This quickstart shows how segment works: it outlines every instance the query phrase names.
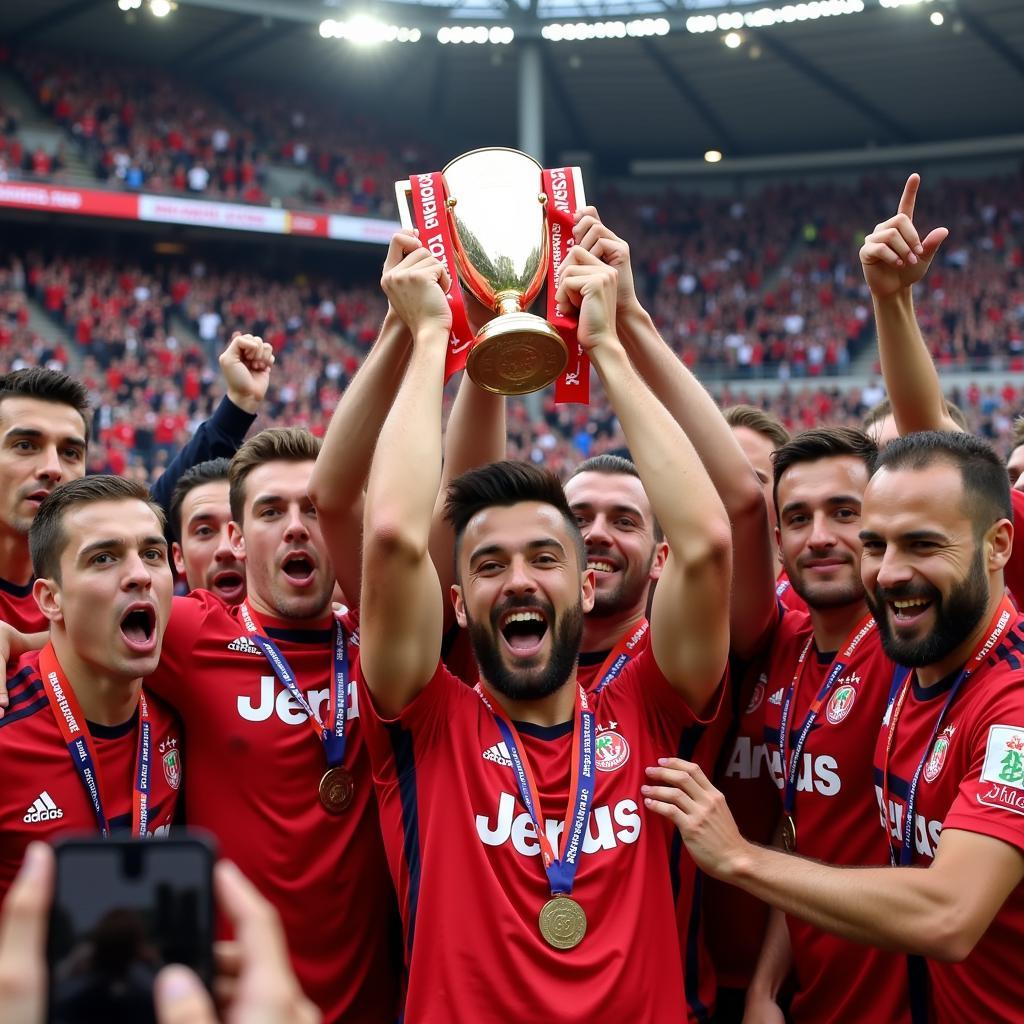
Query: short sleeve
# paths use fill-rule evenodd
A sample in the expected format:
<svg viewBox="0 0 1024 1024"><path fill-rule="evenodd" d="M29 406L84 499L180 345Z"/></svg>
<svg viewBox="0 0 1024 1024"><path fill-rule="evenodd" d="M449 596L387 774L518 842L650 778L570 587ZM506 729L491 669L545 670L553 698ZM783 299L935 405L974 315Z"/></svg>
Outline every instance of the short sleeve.
<svg viewBox="0 0 1024 1024"><path fill-rule="evenodd" d="M994 837L1024 851L1024 694L1006 693L997 700L994 706L986 710L984 723L978 726L971 735L970 769L960 783L956 797L943 822L943 828L960 829Z"/></svg>
<svg viewBox="0 0 1024 1024"><path fill-rule="evenodd" d="M155 672L146 679L147 688L175 706L181 701L183 681L190 676L193 663L195 645L210 615L216 611L226 614L218 599L207 591L197 590L186 596L173 598L171 612L163 638L160 661Z"/></svg>
<svg viewBox="0 0 1024 1024"><path fill-rule="evenodd" d="M415 743L418 759L426 755L438 744L442 730L449 728L449 718L459 697L470 692L465 685L448 671L440 659L433 675L426 685L396 718L385 718L379 712L364 678L358 660L354 668L354 675L360 690L360 704L364 711L362 718L374 776L378 782L392 781L399 773L399 765L407 761L401 754L408 744Z"/></svg>

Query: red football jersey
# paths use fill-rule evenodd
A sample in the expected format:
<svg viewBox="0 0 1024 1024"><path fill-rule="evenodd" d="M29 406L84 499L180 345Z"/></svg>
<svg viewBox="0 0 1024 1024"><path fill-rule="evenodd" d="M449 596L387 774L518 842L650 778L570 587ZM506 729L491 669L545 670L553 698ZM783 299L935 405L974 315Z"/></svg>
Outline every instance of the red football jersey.
<svg viewBox="0 0 1024 1024"><path fill-rule="evenodd" d="M894 666L883 652L876 628L859 644L808 734L799 767L794 814L798 854L838 865L888 865L889 849L877 826L878 812L871 783L872 755L888 697ZM795 1022L910 1021L905 958L838 938L793 917L787 916L796 984L790 1015ZM764 714L771 773L781 795L784 783L779 745L782 706L803 650L813 631L808 615L786 610L782 614L769 653ZM789 757L808 712L830 670L834 655L818 653L812 644L790 716Z"/></svg>
<svg viewBox="0 0 1024 1024"><path fill-rule="evenodd" d="M73 764L69 750L49 704L39 672L39 651L24 655L7 677L11 705L0 724L0 901L18 870L28 843L38 839L50 842L62 834L96 834L98 830L93 805ZM112 727L88 724L100 776L103 807L111 832L131 832L139 718L138 712L126 724ZM173 821L182 774L181 728L176 714L146 689L151 728L151 784L148 835L165 835Z"/></svg>
<svg viewBox="0 0 1024 1024"><path fill-rule="evenodd" d="M717 982L705 937L704 901L701 894L708 880L696 867L679 835L676 831L672 837L673 887L676 894L676 905L688 1021L695 1024L708 1020L715 1004ZM675 755L696 762L711 778L729 720L728 715L720 714L709 727L698 722L684 731ZM591 694L616 665L622 666L611 650L594 653L580 653L576 680ZM650 628L636 628L625 645L615 647L631 659L648 649L650 644Z"/></svg>
<svg viewBox="0 0 1024 1024"><path fill-rule="evenodd" d="M1006 585L1018 606L1024 605L1024 541L1020 540L1024 533L1024 492L1011 488L1011 496L1015 529L1015 543L1009 559L1004 570L1004 577Z"/></svg>
<svg viewBox="0 0 1024 1024"><path fill-rule="evenodd" d="M1024 617L1018 617L983 665L963 684L944 717L919 780L915 813L913 864L930 866L944 828L958 829L994 837L1024 852L1024 637ZM1019 1021L1024 1003L1024 981L1020 953L1024 945L1024 886L1015 888L972 953L962 963L927 962L931 988L932 1019L943 1024L961 1024L966 1021ZM894 851L899 855L908 789L956 676L952 676L927 689L911 684L898 718L889 760L888 815ZM875 777L879 808L882 804L882 775L889 729L888 721L879 736L875 754Z"/></svg>
<svg viewBox="0 0 1024 1024"><path fill-rule="evenodd" d="M730 689L731 726L714 775L715 785L723 794L742 834L754 843L766 844L771 841L779 815L777 792L768 764L768 754L764 736L764 707L767 696L768 676L762 659L744 670L733 670L730 678L738 684ZM742 989L748 986L761 950L769 913L768 906L737 887L709 878L705 880L704 903L706 939L719 986Z"/></svg>
<svg viewBox="0 0 1024 1024"><path fill-rule="evenodd" d="M645 810L639 791L646 767L678 751L687 731L698 723L661 674L649 650L632 660L615 680L592 699L597 729L596 785L573 894L587 914L587 933L578 947L561 952L550 948L539 933L538 914L550 895L534 826L521 801L507 747L494 719L477 694L440 665L433 679L396 721L379 720L363 686L366 732L379 795L386 848L404 918L409 977L405 1019L419 1024L526 1019L550 1010L566 1021L591 1021L623 1016L650 1024L679 1024L685 1003L673 898L672 828L667 821ZM546 831L556 848L568 802L572 724L547 728L517 724L525 755L533 766Z"/></svg>
<svg viewBox="0 0 1024 1024"><path fill-rule="evenodd" d="M49 623L43 615L32 593L34 579L22 587L0 578L0 620L7 623L20 631L28 633L48 631Z"/></svg>
<svg viewBox="0 0 1024 1024"><path fill-rule="evenodd" d="M185 809L187 823L216 835L222 854L233 860L280 912L296 972L305 992L321 1007L326 1022L378 1024L396 1019L400 964L397 951L398 917L384 855L356 688L350 685L345 763L355 778L353 804L339 816L328 813L320 803L317 787L326 769L324 750L308 723L308 716L276 678L265 656L249 637L238 608L227 608L209 592L199 590L174 601L160 665L149 683L179 710L186 729L190 772L186 780ZM319 630L294 631L284 622L263 618L262 625L285 656L313 709L326 716L333 665L332 622L326 619ZM357 641L354 635L349 654L354 659Z"/></svg>

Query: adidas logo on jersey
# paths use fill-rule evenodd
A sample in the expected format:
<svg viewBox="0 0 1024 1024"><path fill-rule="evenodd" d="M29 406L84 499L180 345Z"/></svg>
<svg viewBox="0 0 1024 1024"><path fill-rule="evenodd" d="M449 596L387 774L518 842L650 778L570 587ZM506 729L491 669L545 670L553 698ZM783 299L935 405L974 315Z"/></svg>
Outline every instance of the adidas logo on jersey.
<svg viewBox="0 0 1024 1024"><path fill-rule="evenodd" d="M768 698L769 703L773 705L781 705L783 696L783 689L781 687Z"/></svg>
<svg viewBox="0 0 1024 1024"><path fill-rule="evenodd" d="M39 823L59 819L64 816L63 810L57 807L47 791L43 791L24 815L23 819L24 823Z"/></svg>
<svg viewBox="0 0 1024 1024"><path fill-rule="evenodd" d="M257 655L262 657L262 652L259 647L252 642L247 636L241 636L227 644L227 649L232 651Z"/></svg>
<svg viewBox="0 0 1024 1024"><path fill-rule="evenodd" d="M503 740L497 744L490 747L483 751L482 755L483 759L493 762L504 767L511 767L512 763L509 755L508 748Z"/></svg>

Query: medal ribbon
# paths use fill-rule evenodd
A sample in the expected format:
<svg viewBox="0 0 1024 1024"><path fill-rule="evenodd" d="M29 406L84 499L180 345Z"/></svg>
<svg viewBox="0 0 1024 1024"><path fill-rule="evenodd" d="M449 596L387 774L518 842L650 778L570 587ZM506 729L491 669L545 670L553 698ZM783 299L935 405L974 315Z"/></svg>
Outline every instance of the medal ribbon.
<svg viewBox="0 0 1024 1024"><path fill-rule="evenodd" d="M599 693L618 676L632 658L635 650L649 631L649 622L645 617L636 628L622 637L603 663L597 675L599 682L592 692Z"/></svg>
<svg viewBox="0 0 1024 1024"><path fill-rule="evenodd" d="M595 785L595 770L594 753L596 730L595 721L583 688L577 684L576 719L573 738L569 800L564 821L564 841L560 857L551 844L541 819L539 793L529 760L520 750L519 735L514 724L500 705L490 700L478 682L474 690L493 716L509 752L522 803L534 824L542 854L542 859L552 895L571 895L592 804Z"/></svg>
<svg viewBox="0 0 1024 1024"><path fill-rule="evenodd" d="M51 644L47 643L40 653L39 667L49 705L67 746L75 769L92 805L99 833L106 839L111 834L108 819L103 809L102 784L98 769L98 762L84 716L73 690L58 661ZM148 831L151 784L151 722L145 693L139 689L139 730L132 804L132 836L144 837Z"/></svg>
<svg viewBox="0 0 1024 1024"><path fill-rule="evenodd" d="M323 746L329 769L341 765L345 755L349 677L348 640L345 629L336 618L334 625L333 671L328 710L328 718L332 723L331 729L327 727L313 709L299 687L287 660L274 642L260 631L247 602L243 601L240 607L243 622L253 641L262 651L277 678L306 713L311 728Z"/></svg>
<svg viewBox="0 0 1024 1024"><path fill-rule="evenodd" d="M892 864L896 866L909 866L913 861L913 842L916 819L916 802L920 779L947 712L962 686L995 647L1006 628L1016 615L1016 609L1005 595L990 625L989 635L974 650L951 687L937 718L908 790L899 854L894 850L889 826L890 758L898 722L915 674L897 665L886 714L888 727L882 767L882 816ZM913 954L907 955L912 1024L926 1024L930 1017L928 994L929 978L924 958Z"/></svg>
<svg viewBox="0 0 1024 1024"><path fill-rule="evenodd" d="M807 658L814 641L813 633L808 639L799 657L797 667L782 706L779 740L780 754L785 776L784 799L784 813L792 817L795 804L795 797L799 774L799 764L806 741L823 705L828 698L836 682L848 666L855 651L876 626L875 620L869 613L861 620L848 637L833 661L827 677L810 707L787 760L786 748L789 737L790 716L807 662Z"/></svg>
<svg viewBox="0 0 1024 1024"><path fill-rule="evenodd" d="M452 324L445 364L445 380L464 368L475 335L469 324L464 298L458 275L454 244L447 213L447 194L443 175L439 172L411 175L411 205L421 241L445 267L451 281L446 297L452 312Z"/></svg>
<svg viewBox="0 0 1024 1024"><path fill-rule="evenodd" d="M547 281L547 319L559 332L568 350L568 365L555 383L555 401L560 404L569 403L589 404L590 381L589 358L577 339L578 315L571 305L563 310L555 300L563 262L574 244L573 232L577 202L573 167L562 167L542 170L542 191L548 197L545 209L548 232L549 258Z"/></svg>
<svg viewBox="0 0 1024 1024"><path fill-rule="evenodd" d="M1016 616L1016 611L1009 597L1005 595L990 624L988 635L977 645L954 682L936 720L929 740L908 788L903 831L898 859L892 847L889 828L889 764L898 722L908 693L916 673L908 673L896 697L890 699L890 707L887 715L889 722L882 767L883 781L883 800L886 834L890 841L890 855L894 865L906 866L912 863L917 794L920 778L944 719L959 690L991 653L1009 624Z"/></svg>

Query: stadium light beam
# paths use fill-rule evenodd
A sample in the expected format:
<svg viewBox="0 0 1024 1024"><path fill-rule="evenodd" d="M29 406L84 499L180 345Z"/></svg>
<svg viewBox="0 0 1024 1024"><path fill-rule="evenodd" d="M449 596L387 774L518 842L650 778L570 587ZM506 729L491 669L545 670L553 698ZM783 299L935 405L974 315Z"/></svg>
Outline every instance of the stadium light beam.
<svg viewBox="0 0 1024 1024"><path fill-rule="evenodd" d="M713 149L704 152L704 160L708 163L719 163L723 159L723 155L721 151Z"/></svg>
<svg viewBox="0 0 1024 1024"><path fill-rule="evenodd" d="M742 35L734 30L726 34L723 39L725 46L731 49L737 49L742 45L743 39Z"/></svg>
<svg viewBox="0 0 1024 1024"><path fill-rule="evenodd" d="M942 25L944 22L944 15L939 11L933 11L929 17L931 24L937 27Z"/></svg>
<svg viewBox="0 0 1024 1024"><path fill-rule="evenodd" d="M156 17L163 18L171 14L172 6L169 0L150 0L150 12Z"/></svg>

